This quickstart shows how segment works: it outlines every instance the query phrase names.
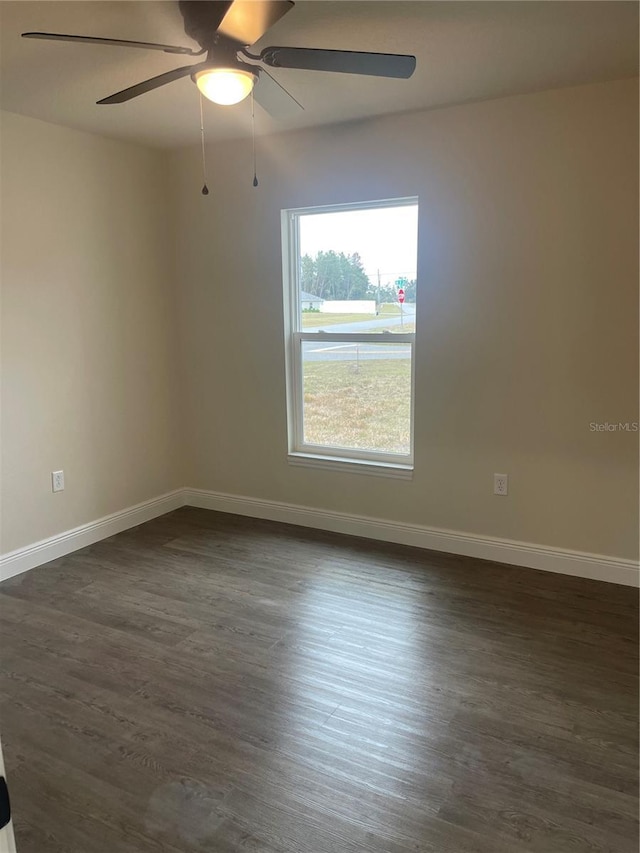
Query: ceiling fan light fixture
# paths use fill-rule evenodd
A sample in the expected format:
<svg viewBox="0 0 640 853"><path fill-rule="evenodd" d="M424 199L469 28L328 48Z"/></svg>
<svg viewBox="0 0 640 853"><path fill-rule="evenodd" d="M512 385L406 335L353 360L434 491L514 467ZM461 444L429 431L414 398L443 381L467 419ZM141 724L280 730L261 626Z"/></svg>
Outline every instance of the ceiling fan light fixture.
<svg viewBox="0 0 640 853"><path fill-rule="evenodd" d="M238 103L248 96L252 90L256 81L257 73L237 68L218 67L201 70L194 75L196 84L201 93L209 100L220 105L232 105Z"/></svg>

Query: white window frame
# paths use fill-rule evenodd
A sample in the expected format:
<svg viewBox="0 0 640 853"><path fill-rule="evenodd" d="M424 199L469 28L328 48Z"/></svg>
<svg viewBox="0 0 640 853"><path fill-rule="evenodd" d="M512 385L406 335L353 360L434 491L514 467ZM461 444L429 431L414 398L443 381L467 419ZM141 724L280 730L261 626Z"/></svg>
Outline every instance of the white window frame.
<svg viewBox="0 0 640 853"><path fill-rule="evenodd" d="M418 205L418 197L411 197L354 203L288 209L281 211L284 303L284 316L288 449L288 459L291 464L325 468L331 470L354 470L361 473L410 479L413 473L414 461L415 352L415 333L348 333L301 330L299 298L300 288L299 220L304 215ZM316 342L404 343L409 345L411 361L410 412L410 452L406 454L394 454L377 451L309 444L304 441L303 423L304 411L302 349L305 341Z"/></svg>

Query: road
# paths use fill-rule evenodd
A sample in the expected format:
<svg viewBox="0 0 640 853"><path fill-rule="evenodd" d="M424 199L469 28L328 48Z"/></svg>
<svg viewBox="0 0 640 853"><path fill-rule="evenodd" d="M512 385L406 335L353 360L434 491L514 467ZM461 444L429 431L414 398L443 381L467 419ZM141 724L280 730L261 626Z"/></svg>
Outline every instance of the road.
<svg viewBox="0 0 640 853"><path fill-rule="evenodd" d="M405 359L410 358L410 346L406 344L387 345L389 344L323 342L320 335L318 342L305 342L303 348L303 362L318 361L343 361L389 359ZM400 327L401 323L400 314L380 319L366 320L351 323L329 324L323 331L341 333L367 332ZM415 322L415 305L408 306L404 305L404 322ZM304 331L314 331L319 330L315 327Z"/></svg>

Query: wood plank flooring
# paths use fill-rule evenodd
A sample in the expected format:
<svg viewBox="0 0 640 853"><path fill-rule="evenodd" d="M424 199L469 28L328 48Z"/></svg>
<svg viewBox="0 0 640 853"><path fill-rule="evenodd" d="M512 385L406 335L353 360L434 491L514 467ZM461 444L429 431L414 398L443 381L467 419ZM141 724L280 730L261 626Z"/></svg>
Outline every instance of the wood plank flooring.
<svg viewBox="0 0 640 853"><path fill-rule="evenodd" d="M0 584L0 722L20 853L473 853L638 853L638 599L636 590L188 508L183 509Z"/></svg>

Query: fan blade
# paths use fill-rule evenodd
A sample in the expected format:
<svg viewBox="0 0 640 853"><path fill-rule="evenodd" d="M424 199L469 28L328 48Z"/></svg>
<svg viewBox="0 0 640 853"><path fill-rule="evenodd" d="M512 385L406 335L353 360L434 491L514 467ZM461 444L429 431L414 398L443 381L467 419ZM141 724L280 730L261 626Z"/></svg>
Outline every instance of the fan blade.
<svg viewBox="0 0 640 853"><path fill-rule="evenodd" d="M245 45L252 45L257 41L282 17L294 7L292 0L234 0L218 28L218 32Z"/></svg>
<svg viewBox="0 0 640 853"><path fill-rule="evenodd" d="M145 93L181 78L189 75L207 65L207 63L197 63L187 66L177 68L137 84L103 99L97 102L97 104L112 104L125 102Z"/></svg>
<svg viewBox="0 0 640 853"><path fill-rule="evenodd" d="M234 0L179 0L179 8L184 20L184 28L187 35L202 46L212 47L215 43L218 27L232 4Z"/></svg>
<svg viewBox="0 0 640 853"><path fill-rule="evenodd" d="M258 81L254 89L254 96L257 103L273 117L283 119L297 114L305 108L274 78L264 69L260 69Z"/></svg>
<svg viewBox="0 0 640 853"><path fill-rule="evenodd" d="M260 60L271 67L301 69L347 73L407 79L412 75L416 66L415 56L391 54L287 47L267 47L260 53Z"/></svg>
<svg viewBox="0 0 640 853"><path fill-rule="evenodd" d="M51 33L30 32L21 34L23 38L33 39L54 40L87 43L112 45L155 50L159 50L165 53L196 56L206 52L203 50L196 52L189 48L161 44L133 41L94 37Z"/></svg>

